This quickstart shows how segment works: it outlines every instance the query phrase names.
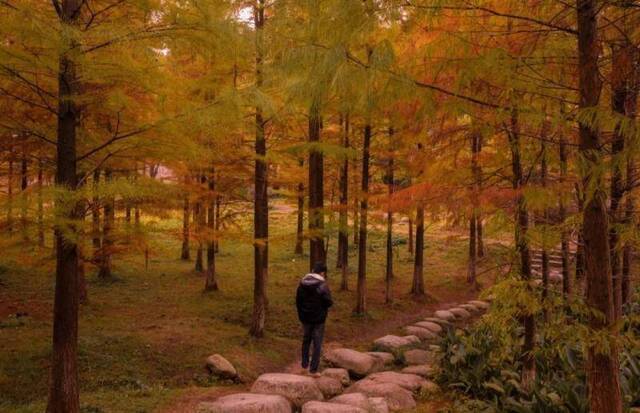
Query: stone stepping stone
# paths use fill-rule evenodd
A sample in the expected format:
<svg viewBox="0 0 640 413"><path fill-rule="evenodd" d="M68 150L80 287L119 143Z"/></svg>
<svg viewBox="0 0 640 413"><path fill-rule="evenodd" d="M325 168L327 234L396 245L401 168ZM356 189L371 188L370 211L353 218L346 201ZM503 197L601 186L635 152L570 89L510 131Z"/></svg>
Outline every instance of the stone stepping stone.
<svg viewBox="0 0 640 413"><path fill-rule="evenodd" d="M394 354L386 352L378 352L372 351L374 352L369 352L365 353L368 354L372 356L381 360L384 366L387 366L392 364L395 362L395 358Z"/></svg>
<svg viewBox="0 0 640 413"><path fill-rule="evenodd" d="M429 340L437 338L437 334L425 328L416 325L414 326L407 326L402 330L408 334L416 336L423 340Z"/></svg>
<svg viewBox="0 0 640 413"><path fill-rule="evenodd" d="M236 368L225 358L219 354L215 354L208 357L206 361L206 366L210 373L214 375L223 379L231 379L233 380L238 378L238 374Z"/></svg>
<svg viewBox="0 0 640 413"><path fill-rule="evenodd" d="M415 400L411 392L394 383L386 383L369 380L364 379L355 383L346 390L347 393L362 393L370 397L381 397L386 401L390 411L396 411L413 409L417 406Z"/></svg>
<svg viewBox="0 0 640 413"><path fill-rule="evenodd" d="M323 401L324 397L316 382L312 377L283 373L269 373L259 376L250 389L252 393L279 395L283 396L293 404L296 409L300 409L306 402L316 400Z"/></svg>
<svg viewBox="0 0 640 413"><path fill-rule="evenodd" d="M418 365L427 364L433 361L433 353L429 351L418 349L409 350L404 352L403 356L404 358L405 364L410 365Z"/></svg>
<svg viewBox="0 0 640 413"><path fill-rule="evenodd" d="M343 386L340 380L326 376L322 376L314 379L317 386L319 388L325 399L328 399L342 394L343 390Z"/></svg>
<svg viewBox="0 0 640 413"><path fill-rule="evenodd" d="M470 301L467 303L473 305L477 308L481 310L485 310L489 309L490 305L487 301L473 300L471 301Z"/></svg>
<svg viewBox="0 0 640 413"><path fill-rule="evenodd" d="M341 368L328 368L321 371L322 376L329 377L339 381L343 386L349 386L350 382L349 372L345 369Z"/></svg>
<svg viewBox="0 0 640 413"><path fill-rule="evenodd" d="M464 309L471 313L476 313L480 311L478 308L470 304L462 304L458 306Z"/></svg>
<svg viewBox="0 0 640 413"><path fill-rule="evenodd" d="M452 323L446 320L440 318L434 317L427 317L429 318L425 318L424 321L431 322L435 323L439 325L443 328L450 327L454 326L453 325Z"/></svg>
<svg viewBox="0 0 640 413"><path fill-rule="evenodd" d="M403 337L394 335L387 335L374 340L374 348L384 351L389 352L399 351L402 348L411 346L420 342L419 338L415 336L407 336Z"/></svg>
<svg viewBox="0 0 640 413"><path fill-rule="evenodd" d="M448 310L458 319L463 320L467 319L471 317L471 314L466 310L462 308L458 307Z"/></svg>
<svg viewBox="0 0 640 413"><path fill-rule="evenodd" d="M433 368L428 364L422 364L420 365L414 365L406 367L401 370L402 373L410 374L414 374L420 376L424 378L432 378L435 373Z"/></svg>
<svg viewBox="0 0 640 413"><path fill-rule="evenodd" d="M312 401L304 404L302 408L302 413L368 413L368 411L358 407L345 404L334 403L314 401Z"/></svg>
<svg viewBox="0 0 640 413"><path fill-rule="evenodd" d="M389 409L387 403L384 398L378 397L369 397L362 393L348 393L329 400L330 403L338 403L357 407L369 413L388 413Z"/></svg>
<svg viewBox="0 0 640 413"><path fill-rule="evenodd" d="M200 403L196 411L198 413L254 413L258 412L263 413L292 413L291 405L285 397L278 395L271 395L248 393L240 393L221 397L213 402L206 402Z"/></svg>
<svg viewBox="0 0 640 413"><path fill-rule="evenodd" d="M442 333L443 329L438 323L437 323L430 321L422 321L415 323L415 327L416 326L427 329L436 334Z"/></svg>
<svg viewBox="0 0 640 413"><path fill-rule="evenodd" d="M350 349L342 348L334 349L326 353L324 357L327 362L333 366L345 369L352 375L356 377L363 377L369 374L380 370L384 367L384 363L378 358L374 357L369 354Z"/></svg>
<svg viewBox="0 0 640 413"><path fill-rule="evenodd" d="M425 382L425 379L418 375L398 372L394 371L387 371L371 374L361 381L371 381L379 383L392 383L412 392L417 392Z"/></svg>
<svg viewBox="0 0 640 413"><path fill-rule="evenodd" d="M452 313L450 311L444 310L439 310L434 313L434 314L436 318L439 318L447 321L451 321L455 320L456 316Z"/></svg>

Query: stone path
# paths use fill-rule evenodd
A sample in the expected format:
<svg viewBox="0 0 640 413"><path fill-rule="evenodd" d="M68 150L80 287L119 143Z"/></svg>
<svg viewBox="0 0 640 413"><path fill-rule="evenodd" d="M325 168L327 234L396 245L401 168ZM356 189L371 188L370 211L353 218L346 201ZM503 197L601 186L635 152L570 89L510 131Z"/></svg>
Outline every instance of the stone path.
<svg viewBox="0 0 640 413"><path fill-rule="evenodd" d="M491 306L487 301L472 300L467 303L435 312L433 316L406 326L402 330L404 335L389 334L374 340L369 351L363 352L346 348L329 349L324 356L324 362L329 366L317 377L287 373L269 373L261 375L253 384L249 393L239 393L222 397L213 402L203 402L197 407L196 413L289 413L293 412L312 413L383 413L416 408L416 398L419 394L437 391L439 387L431 380L433 373L432 365L439 347L435 344L448 328L454 328L456 323L464 322L481 314Z"/></svg>

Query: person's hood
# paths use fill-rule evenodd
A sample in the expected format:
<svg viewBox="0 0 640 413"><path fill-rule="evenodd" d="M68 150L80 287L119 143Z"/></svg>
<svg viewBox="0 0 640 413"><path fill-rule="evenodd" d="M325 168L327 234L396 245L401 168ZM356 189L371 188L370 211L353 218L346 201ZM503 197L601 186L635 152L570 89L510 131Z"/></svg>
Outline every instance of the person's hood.
<svg viewBox="0 0 640 413"><path fill-rule="evenodd" d="M325 282L325 279L320 274L312 273L307 273L302 279L300 283L303 287L316 287Z"/></svg>

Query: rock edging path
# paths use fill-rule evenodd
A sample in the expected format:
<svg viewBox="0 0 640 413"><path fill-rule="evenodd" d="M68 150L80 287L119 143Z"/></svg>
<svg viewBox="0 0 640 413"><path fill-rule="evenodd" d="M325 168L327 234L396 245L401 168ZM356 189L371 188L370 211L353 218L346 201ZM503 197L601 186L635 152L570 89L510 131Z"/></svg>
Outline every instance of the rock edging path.
<svg viewBox="0 0 640 413"><path fill-rule="evenodd" d="M416 408L416 395L437 391L438 386L431 381L437 346L433 345L449 327L481 314L489 308L489 301L472 300L464 304L453 306L447 310L436 310L433 316L404 327L404 336L390 334L374 340L370 352L363 352L346 348L330 349L324 356L325 363L329 365L318 377L286 373L269 373L261 375L253 384L249 393L238 393L222 397L213 402L203 402L197 407L196 413L290 413L294 412L311 413L383 413Z"/></svg>

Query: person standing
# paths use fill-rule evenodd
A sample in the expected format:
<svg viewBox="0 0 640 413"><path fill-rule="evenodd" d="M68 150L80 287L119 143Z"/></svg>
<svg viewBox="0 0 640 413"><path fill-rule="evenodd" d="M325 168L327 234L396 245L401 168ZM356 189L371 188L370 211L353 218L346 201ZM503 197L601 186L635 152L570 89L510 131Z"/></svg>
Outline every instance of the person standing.
<svg viewBox="0 0 640 413"><path fill-rule="evenodd" d="M317 262L314 266L313 271L302 278L298 286L296 296L296 305L299 319L303 327L302 354L302 368L309 371L314 376L318 375L318 369L321 355L325 324L328 312L333 303L330 291L326 281L327 265L323 262ZM310 360L310 350L313 343L313 352Z"/></svg>

